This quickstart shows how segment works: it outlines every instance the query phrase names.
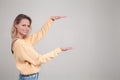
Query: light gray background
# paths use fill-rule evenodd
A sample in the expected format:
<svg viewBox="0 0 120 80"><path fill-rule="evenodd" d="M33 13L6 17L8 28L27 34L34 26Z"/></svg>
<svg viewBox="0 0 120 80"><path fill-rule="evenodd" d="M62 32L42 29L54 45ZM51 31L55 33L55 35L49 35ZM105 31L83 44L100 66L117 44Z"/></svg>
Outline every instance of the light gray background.
<svg viewBox="0 0 120 80"><path fill-rule="evenodd" d="M35 47L35 48L38 52L43 54L52 50L58 47L64 47L71 46L75 49L74 50L66 52L64 52L57 57L53 60L47 63L42 66L42 70L40 72L40 80L120 80L120 25L120 0L0 0L0 55L0 80L17 80L19 72L17 70L15 66L15 62L10 50L10 45L11 41L10 34L12 24L14 19L18 14L22 13L26 14L31 17L33 21L32 26L33 27L31 33L38 31L48 18L55 15L67 16L67 18L56 21L51 28L48 33Z"/></svg>

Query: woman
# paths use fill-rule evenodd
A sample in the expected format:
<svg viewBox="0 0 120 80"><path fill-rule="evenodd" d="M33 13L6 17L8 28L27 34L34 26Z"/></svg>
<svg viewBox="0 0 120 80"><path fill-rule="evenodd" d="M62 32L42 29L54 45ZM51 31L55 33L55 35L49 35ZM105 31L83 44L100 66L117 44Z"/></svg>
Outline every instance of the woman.
<svg viewBox="0 0 120 80"><path fill-rule="evenodd" d="M30 17L24 14L19 14L15 19L13 25L11 33L12 40L12 44L11 49L15 59L17 69L18 69L20 73L19 78L19 80L38 80L39 72L41 68L41 66L42 64L47 62L54 58L55 57L63 51L71 50L72 49L71 47L63 48L58 48L54 50L49 53L42 55L35 51L33 47L37 42L43 38L48 31L51 26L55 20L56 21L57 19L66 18L63 16L54 16L49 18L48 20L39 31L31 35L29 35L29 31L31 30L31 25L32 21Z"/></svg>

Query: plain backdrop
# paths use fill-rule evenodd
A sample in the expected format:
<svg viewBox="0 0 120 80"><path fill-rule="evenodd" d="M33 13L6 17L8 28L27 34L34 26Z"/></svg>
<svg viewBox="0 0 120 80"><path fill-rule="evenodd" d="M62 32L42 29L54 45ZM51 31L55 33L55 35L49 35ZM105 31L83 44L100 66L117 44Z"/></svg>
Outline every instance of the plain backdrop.
<svg viewBox="0 0 120 80"><path fill-rule="evenodd" d="M33 47L41 54L44 54L53 50L56 48L61 47L73 47L74 49L70 51L64 52L51 61L43 65L39 75L40 80L120 80L120 4L120 0L0 0L0 80L18 80L19 73L15 66L15 63L14 58L11 52L11 27L13 23L13 21L18 14L25 14L31 17L32 21L32 29L31 34L39 30L46 21L50 16L67 16L67 18L58 20L53 24L51 28L48 32L46 36L37 44Z"/></svg>

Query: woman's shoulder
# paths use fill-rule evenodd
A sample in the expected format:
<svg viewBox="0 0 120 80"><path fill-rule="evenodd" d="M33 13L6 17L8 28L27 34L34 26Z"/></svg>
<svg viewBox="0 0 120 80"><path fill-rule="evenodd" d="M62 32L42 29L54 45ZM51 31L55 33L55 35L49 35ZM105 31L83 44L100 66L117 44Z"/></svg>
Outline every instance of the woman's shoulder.
<svg viewBox="0 0 120 80"><path fill-rule="evenodd" d="M14 43L14 45L19 45L24 44L24 39L16 39Z"/></svg>

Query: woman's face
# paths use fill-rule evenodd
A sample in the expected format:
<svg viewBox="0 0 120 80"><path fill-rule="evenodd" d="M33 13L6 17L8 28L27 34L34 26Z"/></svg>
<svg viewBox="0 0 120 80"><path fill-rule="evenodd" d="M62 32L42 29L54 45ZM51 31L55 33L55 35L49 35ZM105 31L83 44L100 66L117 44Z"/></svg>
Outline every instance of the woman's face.
<svg viewBox="0 0 120 80"><path fill-rule="evenodd" d="M19 24L15 25L15 26L17 29L17 33L21 35L21 36L25 36L28 35L30 28L30 23L28 19L22 19Z"/></svg>

